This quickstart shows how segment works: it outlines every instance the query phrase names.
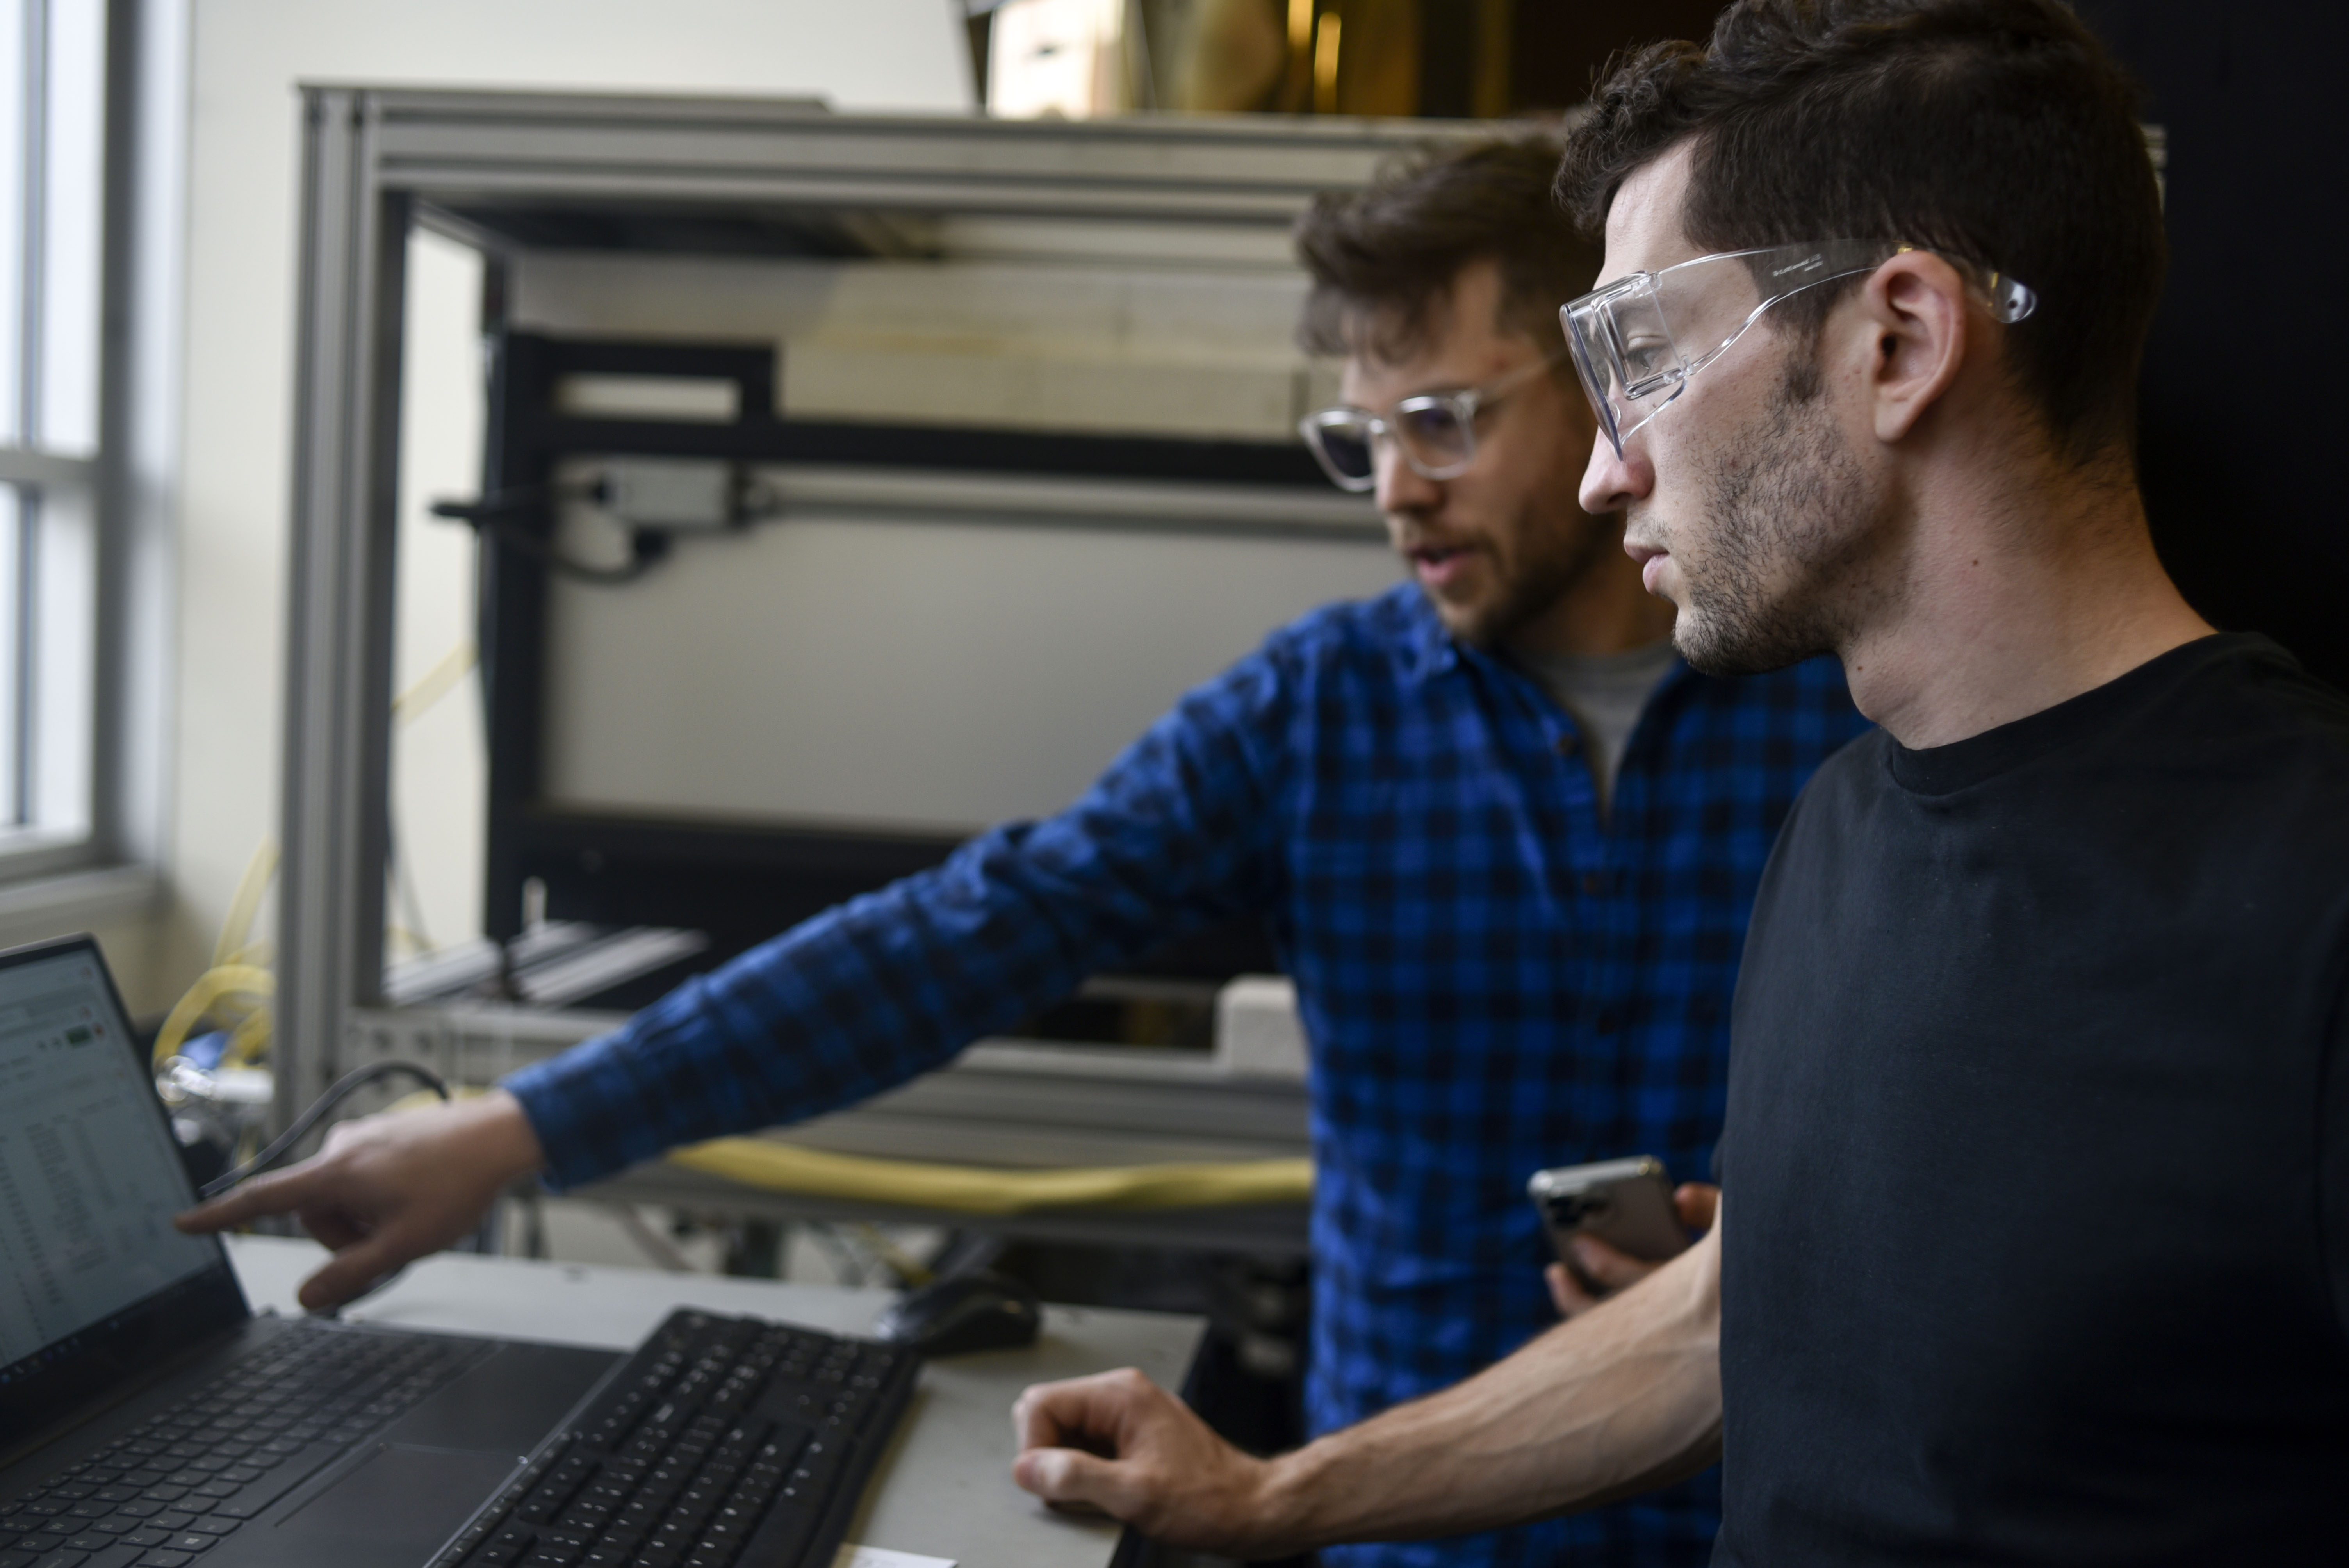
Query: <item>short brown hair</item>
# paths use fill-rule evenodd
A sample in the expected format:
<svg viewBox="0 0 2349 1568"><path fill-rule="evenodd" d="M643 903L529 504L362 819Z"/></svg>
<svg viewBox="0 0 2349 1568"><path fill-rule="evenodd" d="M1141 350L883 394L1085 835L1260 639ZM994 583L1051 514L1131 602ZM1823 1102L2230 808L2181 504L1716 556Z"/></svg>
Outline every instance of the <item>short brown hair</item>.
<svg viewBox="0 0 2349 1568"><path fill-rule="evenodd" d="M1388 163L1361 190L1325 191L1315 199L1294 230L1297 252L1313 281L1297 335L1309 353L1340 356L1365 349L1383 356L1411 350L1424 332L1430 306L1446 295L1462 269L1479 260L1495 263L1502 282L1501 325L1527 333L1537 344L1562 339L1555 313L1569 299L1589 288L1598 270L1599 253L1552 195L1562 143L1552 134L1530 131L1514 136L1424 147Z"/></svg>
<svg viewBox="0 0 2349 1568"><path fill-rule="evenodd" d="M2039 407L2057 445L2076 460L2133 449L2137 377L2167 263L2158 194L2138 120L2140 91L2066 6L2054 0L1737 0L1718 17L1709 45L1658 43L1626 57L1599 86L1592 115L1568 136L1557 191L1590 233L1600 232L1615 191L1630 173L1686 139L1695 142L1682 223L1689 241L1711 252L1847 238L1910 242L2016 277L2038 294L2038 311L2007 335L2008 361L2018 386ZM1799 294L1773 315L1781 331L1813 330L1852 282Z"/></svg>

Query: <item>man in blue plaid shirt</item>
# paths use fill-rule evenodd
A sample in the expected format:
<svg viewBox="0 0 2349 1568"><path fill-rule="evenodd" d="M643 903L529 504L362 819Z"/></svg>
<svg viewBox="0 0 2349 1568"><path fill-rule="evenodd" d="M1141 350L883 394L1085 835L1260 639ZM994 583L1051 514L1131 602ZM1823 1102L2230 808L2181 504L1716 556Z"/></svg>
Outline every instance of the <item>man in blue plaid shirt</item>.
<svg viewBox="0 0 2349 1568"><path fill-rule="evenodd" d="M1268 918L1293 980L1311 1048L1314 1289L1307 1414L1317 1434L1462 1380L1588 1301L1547 1253L1524 1184L1536 1169L1651 1153L1684 1181L1704 1172L1723 1113L1728 1007L1752 896L1779 823L1816 766L1863 727L1832 660L1737 681L1694 675L1671 655L1671 606L1645 593L1615 519L1586 516L1574 500L1593 429L1562 356L1555 308L1588 286L1597 261L1549 199L1557 145L1534 138L1427 154L1361 191L1323 197L1299 226L1299 248L1315 281L1303 340L1345 359L1344 405L1308 419L1305 433L1333 480L1376 495L1413 581L1375 600L1319 610L1184 699L1059 817L988 831L936 868L832 911L673 993L615 1034L522 1071L481 1102L339 1128L322 1156L219 1201L196 1223L293 1210L339 1254L304 1287L305 1305L326 1304L468 1229L503 1182L533 1171L567 1188L687 1142L818 1115L891 1088L1162 941L1250 911ZM1588 1514L1462 1541L1336 1549L1329 1563L1700 1563L1709 1555L1718 1491L1709 1478ZM1602 1283L1633 1277L1630 1260L1593 1253L1586 1266Z"/></svg>

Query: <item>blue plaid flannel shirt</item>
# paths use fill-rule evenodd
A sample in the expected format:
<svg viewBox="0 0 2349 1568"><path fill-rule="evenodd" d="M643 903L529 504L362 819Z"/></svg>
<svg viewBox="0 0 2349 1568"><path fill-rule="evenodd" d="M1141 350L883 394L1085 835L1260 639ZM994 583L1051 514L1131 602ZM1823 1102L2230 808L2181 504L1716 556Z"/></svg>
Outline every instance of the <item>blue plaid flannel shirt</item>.
<svg viewBox="0 0 2349 1568"><path fill-rule="evenodd" d="M1660 1156L1678 1179L1702 1179L1723 1119L1730 1000L1754 891L1780 822L1817 763L1864 728L1832 660L1738 681L1673 668L1631 735L1606 826L1572 723L1525 674L1450 639L1413 584L1308 615L1180 702L1063 813L982 833L940 866L826 913L680 988L616 1032L509 1078L549 1154L552 1181L575 1185L691 1140L804 1119L855 1102L948 1060L961 1047L1165 939L1249 910L1268 915L1296 988L1311 1047L1314 1277L1308 1424L1323 1432L1454 1383L1512 1351L1555 1320L1540 1275L1548 1253L1523 1190L1533 1170L1641 1152ZM1711 1475L1623 1505L1473 1539L1330 1551L1332 1565L1704 1563L1719 1514Z"/></svg>

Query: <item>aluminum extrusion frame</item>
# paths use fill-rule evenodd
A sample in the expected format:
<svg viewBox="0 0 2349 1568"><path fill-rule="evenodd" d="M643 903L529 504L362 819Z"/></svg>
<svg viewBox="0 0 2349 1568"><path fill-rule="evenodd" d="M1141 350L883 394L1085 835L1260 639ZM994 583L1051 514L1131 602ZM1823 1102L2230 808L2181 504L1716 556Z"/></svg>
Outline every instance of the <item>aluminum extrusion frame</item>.
<svg viewBox="0 0 2349 1568"><path fill-rule="evenodd" d="M282 1126L355 1058L355 1010L380 1002L404 259L410 225L419 222L494 245L484 214L605 211L657 228L661 216L816 209L910 219L946 212L1287 227L1318 190L1359 183L1398 148L1475 127L1241 117L1068 122L830 115L805 102L397 89L348 85L305 87L286 675L276 1119Z"/></svg>

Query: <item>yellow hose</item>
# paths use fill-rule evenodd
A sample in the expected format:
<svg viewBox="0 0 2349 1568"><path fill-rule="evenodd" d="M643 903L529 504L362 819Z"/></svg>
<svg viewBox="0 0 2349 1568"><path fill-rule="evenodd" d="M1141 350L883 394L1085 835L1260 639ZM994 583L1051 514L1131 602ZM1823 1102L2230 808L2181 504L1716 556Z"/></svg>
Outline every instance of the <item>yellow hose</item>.
<svg viewBox="0 0 2349 1568"><path fill-rule="evenodd" d="M235 1026L223 1049L221 1059L222 1066L240 1066L249 1064L266 1052L272 1037L274 1013L270 1007L259 1006Z"/></svg>
<svg viewBox="0 0 2349 1568"><path fill-rule="evenodd" d="M217 939L212 962L214 969L231 965L250 939L250 933L261 903L277 869L281 852L274 838L264 838L253 852L233 895L230 909Z"/></svg>
<svg viewBox="0 0 2349 1568"><path fill-rule="evenodd" d="M274 976L269 971L247 965L228 965L215 967L204 973L173 1007L158 1034L152 1060L159 1065L179 1052L194 1024L216 1003L232 996L272 997L274 993Z"/></svg>
<svg viewBox="0 0 2349 1568"><path fill-rule="evenodd" d="M478 648L471 639L460 640L438 662L393 699L390 717L396 726L413 722L446 696L478 663Z"/></svg>
<svg viewBox="0 0 2349 1568"><path fill-rule="evenodd" d="M749 1185L803 1194L966 1213L1000 1215L1061 1208L1174 1209L1305 1202L1312 1191L1311 1163L1305 1158L1048 1170L1017 1170L881 1160L828 1152L762 1139L726 1137L671 1152L670 1162Z"/></svg>
<svg viewBox="0 0 2349 1568"><path fill-rule="evenodd" d="M750 1186L788 1192L961 1213L1003 1215L1050 1209L1180 1209L1307 1202L1314 1185L1310 1161L1303 1158L1045 1170L1019 1170L885 1160L823 1151L766 1139L731 1136L680 1149L667 1155L668 1161ZM388 1109L400 1111L439 1103L430 1091L417 1091L394 1101ZM458 1086L451 1094L463 1099L487 1092L474 1086Z"/></svg>

